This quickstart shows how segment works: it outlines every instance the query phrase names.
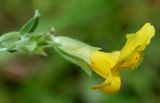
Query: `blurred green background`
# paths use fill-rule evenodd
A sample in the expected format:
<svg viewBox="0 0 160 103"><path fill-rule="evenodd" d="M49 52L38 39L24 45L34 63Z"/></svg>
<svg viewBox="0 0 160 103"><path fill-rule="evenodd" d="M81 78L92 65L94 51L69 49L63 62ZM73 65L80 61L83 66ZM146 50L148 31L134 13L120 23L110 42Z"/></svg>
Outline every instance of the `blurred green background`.
<svg viewBox="0 0 160 103"><path fill-rule="evenodd" d="M94 46L102 47L104 51L108 52L121 49L126 41L125 34L135 32L143 26L147 22L151 22L155 27L156 31L156 35L149 46L146 50L144 56L143 61L139 67L133 71L126 70L122 71L122 87L119 93L115 94L105 94L99 91L93 91L90 87L103 81L97 74L94 73L91 79L80 68L64 59L52 49L47 49L48 56L46 57L38 55L29 55L14 53L13 54L1 52L0 55L0 103L160 103L160 36L158 35L160 32L160 0L0 0L0 34L6 33L6 32L18 30L25 22L31 18L36 8L39 9L41 13L40 23L37 31L47 31L53 26L56 30L56 34L67 36L81 40Z"/></svg>

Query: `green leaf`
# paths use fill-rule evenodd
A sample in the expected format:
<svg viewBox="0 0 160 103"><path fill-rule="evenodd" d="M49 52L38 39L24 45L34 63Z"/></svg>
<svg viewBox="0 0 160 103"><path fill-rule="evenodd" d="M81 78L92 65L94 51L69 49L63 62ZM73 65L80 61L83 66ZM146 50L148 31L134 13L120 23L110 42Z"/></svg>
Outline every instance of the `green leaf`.
<svg viewBox="0 0 160 103"><path fill-rule="evenodd" d="M38 25L38 21L40 16L40 14L38 10L36 10L35 13L34 17L32 18L23 26L22 27L20 31L20 34L23 35L27 33L29 33L34 32Z"/></svg>
<svg viewBox="0 0 160 103"><path fill-rule="evenodd" d="M92 73L90 66L90 65L81 59L75 56L69 54L59 48L56 48L55 46L55 50L62 56L66 59L79 66L80 67L91 77Z"/></svg>
<svg viewBox="0 0 160 103"><path fill-rule="evenodd" d="M15 48L17 44L17 40L18 42L20 38L20 33L18 32L10 32L8 33L7 33L1 36L0 39L0 46L7 49L7 50L11 50Z"/></svg>
<svg viewBox="0 0 160 103"><path fill-rule="evenodd" d="M17 42L12 42L14 43L3 43L1 44L3 47L8 49L9 50L15 49L15 48L17 44Z"/></svg>
<svg viewBox="0 0 160 103"><path fill-rule="evenodd" d="M10 32L5 34L1 36L0 37L0 43L11 43L19 40L20 38L20 33L18 32Z"/></svg>

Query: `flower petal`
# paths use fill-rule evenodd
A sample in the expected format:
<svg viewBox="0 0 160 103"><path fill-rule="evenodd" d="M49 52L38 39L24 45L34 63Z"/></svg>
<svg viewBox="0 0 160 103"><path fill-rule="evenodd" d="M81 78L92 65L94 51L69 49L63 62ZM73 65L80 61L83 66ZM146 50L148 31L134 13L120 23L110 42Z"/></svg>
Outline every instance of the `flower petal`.
<svg viewBox="0 0 160 103"><path fill-rule="evenodd" d="M119 57L120 52L118 51L117 51L110 53L106 53L99 51L97 51L93 53L91 57L91 65L93 70L98 74L104 78L106 78L111 74L111 70L115 65L116 64Z"/></svg>
<svg viewBox="0 0 160 103"><path fill-rule="evenodd" d="M155 35L155 30L153 26L149 23L146 23L139 31L134 34L128 34L126 35L127 41L124 47L122 48L119 60L118 61L122 66L120 67L131 67L137 65L135 64L139 64L140 59L141 61L141 55L144 53L142 53L143 51L150 42L151 38ZM124 64L126 65L123 65Z"/></svg>
<svg viewBox="0 0 160 103"><path fill-rule="evenodd" d="M94 89L97 89L102 91L106 93L114 93L120 90L121 83L121 79L119 75L115 75L117 76L112 76L105 80L102 84L91 87Z"/></svg>

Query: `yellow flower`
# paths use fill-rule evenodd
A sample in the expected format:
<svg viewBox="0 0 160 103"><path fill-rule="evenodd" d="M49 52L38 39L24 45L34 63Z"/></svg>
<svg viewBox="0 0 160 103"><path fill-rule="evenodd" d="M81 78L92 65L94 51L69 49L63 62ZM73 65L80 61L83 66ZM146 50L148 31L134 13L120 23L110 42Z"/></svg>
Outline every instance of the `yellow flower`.
<svg viewBox="0 0 160 103"><path fill-rule="evenodd" d="M106 93L111 93L119 91L121 84L120 72L121 68L128 68L126 69L132 68L136 66L140 63L143 53L143 52L146 47L150 42L151 38L155 35L155 30L153 26L149 23L147 23L137 32L132 34L128 34L126 35L127 41L123 48L119 51L115 51L110 53L106 53L99 51L97 51L93 52L90 59L91 59L91 64L93 71L94 71L105 79L106 79L102 84L94 86L94 87L92 88L101 90Z"/></svg>

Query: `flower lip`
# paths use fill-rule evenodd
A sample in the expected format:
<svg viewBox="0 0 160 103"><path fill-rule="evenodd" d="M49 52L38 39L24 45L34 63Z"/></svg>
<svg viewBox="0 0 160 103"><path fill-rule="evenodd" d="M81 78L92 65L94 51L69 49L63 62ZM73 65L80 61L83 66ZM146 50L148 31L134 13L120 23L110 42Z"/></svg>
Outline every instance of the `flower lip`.
<svg viewBox="0 0 160 103"><path fill-rule="evenodd" d="M150 42L151 38L155 35L155 30L153 26L149 23L146 23L139 31L134 34L128 34L126 35L127 39L127 41L124 47L122 48L119 60L118 62L121 62L126 60L131 57L135 57L134 56L132 56L138 52L143 52L144 50Z"/></svg>

